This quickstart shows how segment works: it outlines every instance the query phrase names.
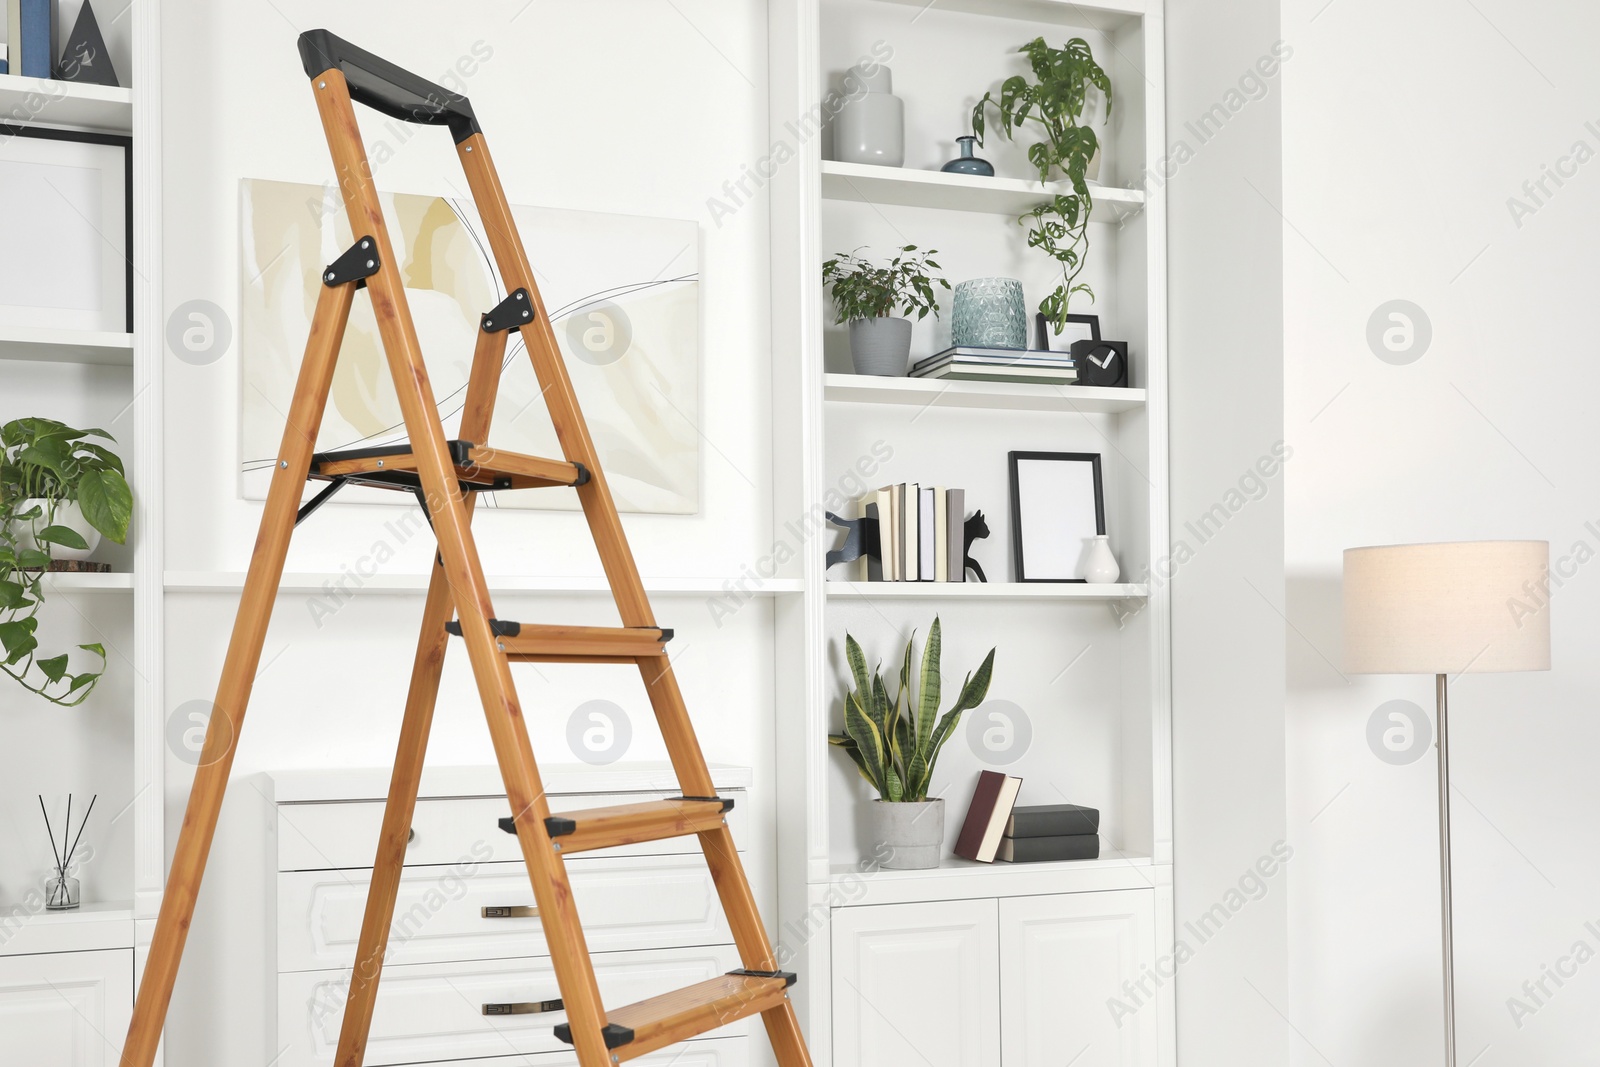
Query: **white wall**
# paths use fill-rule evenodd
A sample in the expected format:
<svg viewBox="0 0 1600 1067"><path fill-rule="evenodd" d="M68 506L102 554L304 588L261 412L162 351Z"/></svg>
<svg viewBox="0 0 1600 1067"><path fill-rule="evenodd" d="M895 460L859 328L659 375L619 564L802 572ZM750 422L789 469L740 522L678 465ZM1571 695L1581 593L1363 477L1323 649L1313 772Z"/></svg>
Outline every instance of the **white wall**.
<svg viewBox="0 0 1600 1067"><path fill-rule="evenodd" d="M1298 840L1285 821L1283 765L1283 477L1278 448L1283 436L1280 220L1273 206L1280 195L1282 62L1275 0L1244 0L1224 5L1197 0L1167 0L1167 161L1154 169L1169 191L1173 655L1175 903L1179 948L1177 994L1179 1058L1184 1067L1284 1064L1291 1036L1276 1013L1287 1007L1286 922L1289 877L1298 876L1298 853L1285 868L1280 859Z"/></svg>
<svg viewBox="0 0 1600 1067"><path fill-rule="evenodd" d="M770 549L767 323L767 217L762 200L715 225L705 201L765 150L766 31L760 5L723 0L549 4L366 2L329 5L297 0L247 5L167 0L163 22L167 306L202 298L237 313L239 180L250 177L322 183L332 175L325 144L294 42L300 30L322 26L425 76L439 76L481 41L494 49L467 84L512 203L693 219L702 224L702 508L691 517L623 517L644 575L732 575ZM168 1035L172 1067L261 1062L270 1039L258 847L265 805L239 778L268 767L385 765L391 761L422 597L360 597L318 629L300 595L280 600L237 761L226 821L202 896ZM244 570L261 508L238 498L237 343L209 367L167 360L167 562L173 570ZM756 601L717 626L701 596L657 600L658 617L678 631L675 662L710 759L755 767L755 875L765 911L771 912L771 602ZM536 750L552 762L571 762L564 727L573 707L592 696L615 700L633 717L633 759L663 757L641 686L624 673L518 669ZM600 573L577 515L522 513L482 514L477 525L489 570L503 574ZM172 708L213 695L234 604L231 594L169 595L167 609L167 704ZM333 571L365 552L399 508L335 504L300 530L287 569ZM448 663L430 759L437 764L493 761L464 660ZM460 195L465 186L444 132L422 131L376 172L383 189ZM581 622L615 619L603 597L501 600L501 617ZM169 848L187 792L191 768L173 755L168 762ZM419 536L383 572L424 574L433 549Z"/></svg>
<svg viewBox="0 0 1600 1067"><path fill-rule="evenodd" d="M1600 79L1589 54L1600 12L1581 2L1292 0L1283 4L1284 33L1296 50L1285 70L1284 216L1287 432L1296 453L1288 471L1289 797L1294 843L1291 943L1295 1064L1411 1065L1442 1060L1434 752L1400 766L1379 760L1366 741L1367 722L1380 702L1402 698L1433 714L1431 679L1339 675L1340 550L1360 544L1509 537L1548 538L1555 562L1582 543L1585 559L1598 549L1593 399L1600 382L1593 338L1594 234L1600 231L1600 166L1591 163L1532 200L1522 188L1584 142L1586 159L1599 150ZM1460 1061L1486 1067L1593 1063L1600 966L1590 962L1533 999L1521 987L1584 943L1599 950L1595 827L1600 790L1592 765L1600 733L1592 708L1600 671L1591 651L1600 633L1600 578L1585 564L1557 589L1553 609L1554 670L1543 674L1462 677L1452 688L1456 948ZM1431 324L1431 345L1409 366L1383 363L1367 345L1368 318L1396 298L1418 304ZM1516 1022L1506 1002L1515 995L1537 1011ZM1508 197L1537 210L1514 220Z"/></svg>

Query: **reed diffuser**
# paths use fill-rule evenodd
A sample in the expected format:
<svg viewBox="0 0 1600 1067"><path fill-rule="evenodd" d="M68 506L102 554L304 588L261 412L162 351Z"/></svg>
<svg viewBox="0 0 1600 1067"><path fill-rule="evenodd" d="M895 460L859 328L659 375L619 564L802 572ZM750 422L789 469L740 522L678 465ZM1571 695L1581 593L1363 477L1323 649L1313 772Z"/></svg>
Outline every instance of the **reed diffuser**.
<svg viewBox="0 0 1600 1067"><path fill-rule="evenodd" d="M98 795L93 796L82 818L76 836L71 833L72 797L69 793L61 843L58 847L42 795L38 797L52 849L56 869L46 885L46 909L60 911L77 909L80 904L80 887L78 879L69 874L81 837Z"/></svg>

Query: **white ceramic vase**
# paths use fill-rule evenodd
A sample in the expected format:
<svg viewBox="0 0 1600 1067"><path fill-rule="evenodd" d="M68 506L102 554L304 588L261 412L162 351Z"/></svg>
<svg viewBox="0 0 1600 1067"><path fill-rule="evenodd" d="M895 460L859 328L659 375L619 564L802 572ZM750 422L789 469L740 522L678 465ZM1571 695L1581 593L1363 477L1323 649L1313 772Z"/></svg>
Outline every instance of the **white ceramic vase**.
<svg viewBox="0 0 1600 1067"><path fill-rule="evenodd" d="M869 75L859 67L852 68L846 79L847 88L861 87L845 101L833 121L834 157L840 162L898 167L904 163L904 104L892 92L892 76L889 68L880 66Z"/></svg>
<svg viewBox="0 0 1600 1067"><path fill-rule="evenodd" d="M87 560L99 544L101 533L88 523L76 501L56 502L53 516L50 515L51 502L41 498L24 500L20 510L25 512L37 505L43 513L37 518L21 524L22 529L16 530L19 548L47 551L55 560ZM87 545L87 549L76 549L56 544L40 545L33 534L51 524L72 529L82 537Z"/></svg>
<svg viewBox="0 0 1600 1067"><path fill-rule="evenodd" d="M1115 584L1120 576L1120 568L1109 546L1107 535L1098 535L1090 539L1086 547L1084 560L1086 582L1093 584Z"/></svg>

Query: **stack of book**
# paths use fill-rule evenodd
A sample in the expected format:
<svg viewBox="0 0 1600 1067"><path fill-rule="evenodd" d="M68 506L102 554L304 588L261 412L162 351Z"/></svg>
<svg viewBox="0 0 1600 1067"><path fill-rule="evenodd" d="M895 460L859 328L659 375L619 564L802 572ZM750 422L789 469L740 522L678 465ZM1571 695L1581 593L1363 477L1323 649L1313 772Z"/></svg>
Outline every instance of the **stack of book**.
<svg viewBox="0 0 1600 1067"><path fill-rule="evenodd" d="M980 772L978 783L954 851L958 856L979 862L1031 862L1096 859L1099 855L1099 810L1072 804L1016 806L1022 779L991 771Z"/></svg>
<svg viewBox="0 0 1600 1067"><path fill-rule="evenodd" d="M867 534L866 545L878 541L879 556L862 555L861 581L903 581L958 582L964 581L964 542L965 490L923 486L918 483L899 483L869 493L858 500L858 516L876 525L877 537Z"/></svg>
<svg viewBox="0 0 1600 1067"><path fill-rule="evenodd" d="M1075 362L1067 352L999 349L958 346L950 348L919 361L913 366L909 376L961 381L980 381L1052 384L1073 384L1076 380Z"/></svg>

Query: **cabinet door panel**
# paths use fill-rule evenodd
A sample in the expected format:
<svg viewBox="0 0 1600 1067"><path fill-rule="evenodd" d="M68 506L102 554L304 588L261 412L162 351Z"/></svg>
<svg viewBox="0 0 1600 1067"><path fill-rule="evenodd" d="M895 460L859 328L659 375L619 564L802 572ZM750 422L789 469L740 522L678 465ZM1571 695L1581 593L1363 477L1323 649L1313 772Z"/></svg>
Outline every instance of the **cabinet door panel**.
<svg viewBox="0 0 1600 1067"><path fill-rule="evenodd" d="M882 1067L889 1064L917 1064L921 1067L999 1067L999 986L996 902L991 899L843 908L832 912L834 1067Z"/></svg>
<svg viewBox="0 0 1600 1067"><path fill-rule="evenodd" d="M133 995L133 955L130 949L0 957L0 1067L115 1067L130 1020Z"/></svg>
<svg viewBox="0 0 1600 1067"><path fill-rule="evenodd" d="M1156 980L1148 966L1154 962L1154 904L1152 891L1133 890L1005 899L999 902L1002 1048L1005 1067L1056 1067L1069 1062L1075 1067L1155 1067L1157 1060Z"/></svg>

